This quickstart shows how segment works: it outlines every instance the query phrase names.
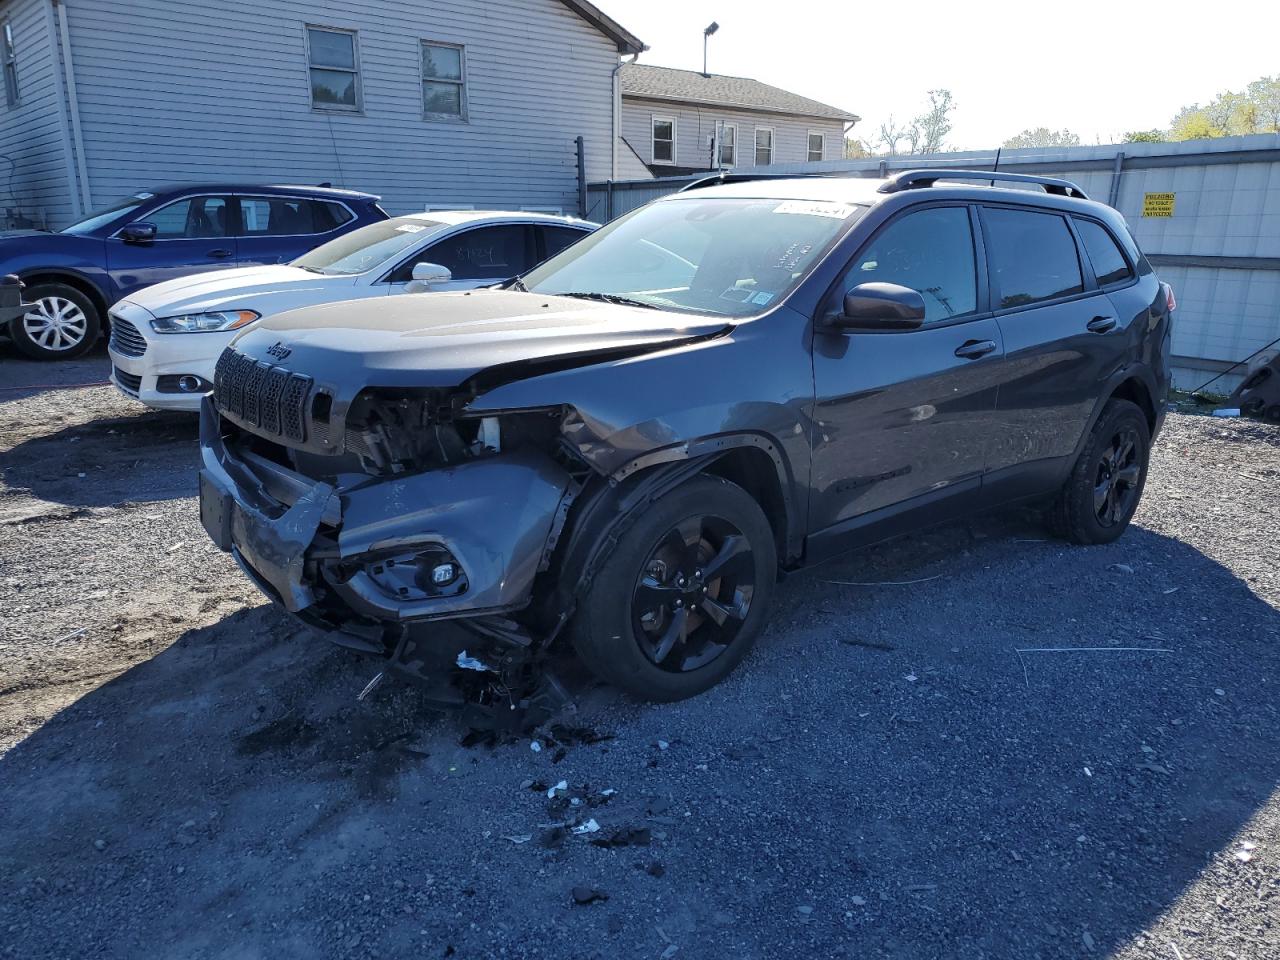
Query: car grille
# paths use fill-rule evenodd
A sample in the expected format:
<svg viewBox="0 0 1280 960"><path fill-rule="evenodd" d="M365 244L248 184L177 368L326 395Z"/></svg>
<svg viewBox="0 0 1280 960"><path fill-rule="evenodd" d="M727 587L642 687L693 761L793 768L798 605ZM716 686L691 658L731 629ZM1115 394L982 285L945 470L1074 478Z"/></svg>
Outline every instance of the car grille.
<svg viewBox="0 0 1280 960"><path fill-rule="evenodd" d="M147 342L134 325L116 314L110 314L111 330L110 347L120 354L131 357L140 357L145 354L147 347Z"/></svg>
<svg viewBox="0 0 1280 960"><path fill-rule="evenodd" d="M140 391L142 377L139 375L132 375L122 370L118 366L113 366L114 377L119 385L136 396Z"/></svg>
<svg viewBox="0 0 1280 960"><path fill-rule="evenodd" d="M312 382L311 378L251 358L230 349L223 351L216 365L214 384L214 399L219 410L246 424L291 441L302 443L306 438L304 411Z"/></svg>

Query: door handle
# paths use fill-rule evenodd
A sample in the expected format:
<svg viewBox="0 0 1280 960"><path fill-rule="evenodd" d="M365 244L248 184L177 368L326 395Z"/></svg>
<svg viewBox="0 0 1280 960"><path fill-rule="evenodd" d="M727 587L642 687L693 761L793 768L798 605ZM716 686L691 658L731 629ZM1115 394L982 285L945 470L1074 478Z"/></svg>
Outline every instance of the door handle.
<svg viewBox="0 0 1280 960"><path fill-rule="evenodd" d="M978 359L996 350L997 344L991 340L970 340L958 347L954 353L956 357L964 359Z"/></svg>
<svg viewBox="0 0 1280 960"><path fill-rule="evenodd" d="M224 258L232 256L232 251L224 248L218 248L208 252L207 256L214 258Z"/></svg>
<svg viewBox="0 0 1280 960"><path fill-rule="evenodd" d="M1104 316L1097 316L1088 322L1087 327L1088 330L1095 333L1105 333L1115 328L1117 324L1116 318Z"/></svg>

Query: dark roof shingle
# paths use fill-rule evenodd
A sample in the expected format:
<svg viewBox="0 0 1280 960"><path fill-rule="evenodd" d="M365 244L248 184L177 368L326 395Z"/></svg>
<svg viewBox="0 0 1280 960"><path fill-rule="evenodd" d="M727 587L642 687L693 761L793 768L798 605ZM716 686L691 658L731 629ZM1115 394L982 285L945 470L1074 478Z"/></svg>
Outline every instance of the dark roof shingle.
<svg viewBox="0 0 1280 960"><path fill-rule="evenodd" d="M623 96L707 104L768 112L855 122L860 119L857 115L803 96L748 78L715 75L705 76L699 72L635 63L623 64L620 73L621 92Z"/></svg>

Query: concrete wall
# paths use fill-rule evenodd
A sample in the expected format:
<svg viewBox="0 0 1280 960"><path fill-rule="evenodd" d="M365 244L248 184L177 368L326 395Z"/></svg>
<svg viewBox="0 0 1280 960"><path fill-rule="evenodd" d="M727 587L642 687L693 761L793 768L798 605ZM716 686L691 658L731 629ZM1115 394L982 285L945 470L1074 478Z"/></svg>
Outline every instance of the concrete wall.
<svg viewBox="0 0 1280 960"><path fill-rule="evenodd" d="M1001 151L1000 170L1064 177L1077 183L1094 199L1113 204L1126 218L1138 242L1163 278L1173 285L1178 302L1174 331L1177 386L1192 389L1280 336L1280 135L1271 134L1166 144L1131 144ZM773 165L769 172L815 173L875 177L886 171L934 167L990 169L995 156L989 150L920 157ZM587 204L595 220L616 216L679 188L693 178L590 185ZM1175 193L1172 217L1143 216L1145 194ZM1216 381L1211 390L1228 393L1240 380L1240 368Z"/></svg>

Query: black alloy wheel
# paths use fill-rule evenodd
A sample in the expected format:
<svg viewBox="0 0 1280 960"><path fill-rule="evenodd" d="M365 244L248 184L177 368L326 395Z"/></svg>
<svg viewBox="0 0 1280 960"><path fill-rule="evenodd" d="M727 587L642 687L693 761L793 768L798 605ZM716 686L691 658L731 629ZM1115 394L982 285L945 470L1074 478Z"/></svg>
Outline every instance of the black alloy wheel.
<svg viewBox="0 0 1280 960"><path fill-rule="evenodd" d="M755 590L755 562L750 544L739 529L723 517L708 515L690 517L670 528L650 554L633 592L631 606L636 638L645 656L661 669L677 673L696 670L723 654L732 644L747 617Z"/></svg>
<svg viewBox="0 0 1280 960"><path fill-rule="evenodd" d="M1109 444L1099 457L1094 488L1094 511L1100 526L1109 527L1127 521L1138 495L1138 486L1141 475L1141 464L1138 459L1140 439L1137 430L1131 425L1123 428L1112 436Z"/></svg>

